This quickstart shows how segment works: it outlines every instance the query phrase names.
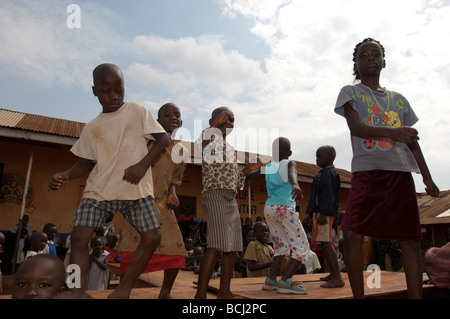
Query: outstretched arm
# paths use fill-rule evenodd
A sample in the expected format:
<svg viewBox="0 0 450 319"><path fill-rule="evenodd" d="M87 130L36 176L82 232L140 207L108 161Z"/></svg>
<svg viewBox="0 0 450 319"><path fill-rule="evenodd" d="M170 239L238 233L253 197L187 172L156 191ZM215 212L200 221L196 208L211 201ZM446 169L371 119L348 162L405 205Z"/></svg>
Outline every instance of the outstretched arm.
<svg viewBox="0 0 450 319"><path fill-rule="evenodd" d="M65 184L70 181L83 175L89 171L94 161L82 158L78 158L80 159L68 170L63 172L57 173L53 175L49 183L49 188L52 190L58 190Z"/></svg>

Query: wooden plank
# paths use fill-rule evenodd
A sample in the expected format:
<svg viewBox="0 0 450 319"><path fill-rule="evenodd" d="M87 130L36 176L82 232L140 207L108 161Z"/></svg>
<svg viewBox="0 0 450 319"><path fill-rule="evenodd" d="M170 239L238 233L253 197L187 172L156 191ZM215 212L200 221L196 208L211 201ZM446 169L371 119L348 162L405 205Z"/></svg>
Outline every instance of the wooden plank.
<svg viewBox="0 0 450 319"><path fill-rule="evenodd" d="M294 280L303 282L303 286L309 290L307 295L278 294L276 291L265 291L261 289L264 279L263 277L249 278L233 278L231 282L231 288L232 292L245 298L250 299L347 299L353 297L348 279L347 273L341 273L346 284L343 288L321 288L322 281L319 278L327 274L297 275L293 277ZM406 284L404 273L382 271L380 274L380 287L371 289L366 286L365 291L367 298L407 298L406 289ZM153 287L139 288L133 288L130 297L132 299L158 299L161 284L163 279L164 271L159 271L140 275L139 280ZM196 284L198 276L190 271L184 271L180 270L172 290L172 297L175 299L193 299L197 290ZM209 286L208 299L216 299L220 279L211 279ZM102 291L88 291L87 293L96 299L106 299L113 290L106 290ZM430 284L424 284L424 296L428 296L434 299L436 288ZM366 284L370 273L364 271L364 279ZM0 299L10 299L11 295L0 295Z"/></svg>
<svg viewBox="0 0 450 319"><path fill-rule="evenodd" d="M248 278L232 279L231 286L231 291L236 294L245 298L252 299L344 299L353 298L353 296L347 274L343 273L343 278L346 283L344 287L338 288L323 288L319 286L324 282L319 279L325 274L300 275L293 276L293 280L302 282L302 284L308 291L308 295L279 294L277 291L266 291L262 290L262 285L265 278ZM400 295L406 297L406 283L404 273L382 271L380 274L380 287L368 288L366 283L365 292L366 298L379 298ZM217 293L219 286L219 280L215 279L210 281L209 289ZM364 281L372 283L369 272L364 272ZM432 285L424 285L425 289Z"/></svg>

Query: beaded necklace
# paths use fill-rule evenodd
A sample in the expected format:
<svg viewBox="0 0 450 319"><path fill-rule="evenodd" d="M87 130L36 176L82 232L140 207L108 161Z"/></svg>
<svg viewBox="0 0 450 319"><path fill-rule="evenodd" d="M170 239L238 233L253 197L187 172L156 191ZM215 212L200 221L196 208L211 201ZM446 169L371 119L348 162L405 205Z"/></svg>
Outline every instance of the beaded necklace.
<svg viewBox="0 0 450 319"><path fill-rule="evenodd" d="M388 113L390 106L390 95L388 91L386 88L382 88L385 93L386 93L387 97L387 108L388 109L384 110L381 105L378 101L372 90L369 86L362 84L364 83L358 83L362 86L368 89L370 92L377 105L383 112L388 118L388 122L390 126L393 126L393 124Z"/></svg>

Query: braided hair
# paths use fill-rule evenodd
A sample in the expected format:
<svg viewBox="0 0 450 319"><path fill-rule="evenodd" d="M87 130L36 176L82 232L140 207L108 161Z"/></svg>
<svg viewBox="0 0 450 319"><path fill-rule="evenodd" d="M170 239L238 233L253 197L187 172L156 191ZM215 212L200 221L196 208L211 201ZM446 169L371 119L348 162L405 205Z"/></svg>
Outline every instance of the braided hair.
<svg viewBox="0 0 450 319"><path fill-rule="evenodd" d="M383 57L385 56L385 50L382 44L378 41L374 39L369 37L370 38L367 38L362 41L355 46L353 54L353 61L356 65L357 59L357 55L360 47L364 44L368 42L373 42L377 43L380 47L382 51ZM355 79L357 80L361 80L360 75L355 66L353 75L355 75Z"/></svg>

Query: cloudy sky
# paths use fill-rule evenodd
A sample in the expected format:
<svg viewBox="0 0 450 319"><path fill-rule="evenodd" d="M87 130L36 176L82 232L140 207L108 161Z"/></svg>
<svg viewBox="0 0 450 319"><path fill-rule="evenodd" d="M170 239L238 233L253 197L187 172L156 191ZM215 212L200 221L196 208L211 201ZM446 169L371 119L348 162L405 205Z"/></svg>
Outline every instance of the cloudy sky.
<svg viewBox="0 0 450 319"><path fill-rule="evenodd" d="M201 0L67 1L45 0L36 1L2 0L0 4L0 78L1 108L83 122L89 121L102 110L92 92L91 70L100 63L111 62L118 65L125 74L126 100L140 102L155 114L160 105L170 101L178 104L182 111L184 132L182 139L194 140L200 129L206 127L212 110L220 106L229 106L236 115L236 128L243 130L231 140L241 150L270 154L266 142L280 135L288 137L293 145L293 159L315 164L315 151L320 145L333 144L337 151L336 166L350 171L351 151L349 132L344 118L335 114L333 110L340 87L353 83L352 68L352 55L355 45L367 36L377 39L385 46L387 67L382 71L381 85L404 94L421 120L415 126L419 131L421 147L436 183L442 189L450 189L450 127L450 117L446 97L450 97L450 54L448 42L450 38L450 1L390 0L369 1L355 0ZM424 190L420 176L415 178L418 192ZM257 142L248 138L253 132L258 132Z"/></svg>

